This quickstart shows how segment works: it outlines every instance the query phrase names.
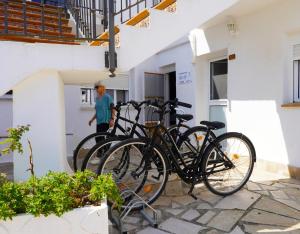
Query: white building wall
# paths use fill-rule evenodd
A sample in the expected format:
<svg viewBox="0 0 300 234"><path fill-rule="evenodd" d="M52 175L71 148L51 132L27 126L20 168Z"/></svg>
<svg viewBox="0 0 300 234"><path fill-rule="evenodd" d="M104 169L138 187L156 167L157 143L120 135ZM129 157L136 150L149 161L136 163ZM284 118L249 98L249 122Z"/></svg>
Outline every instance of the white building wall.
<svg viewBox="0 0 300 234"><path fill-rule="evenodd" d="M300 2L296 0L280 1L268 7L251 14L236 19L239 31L238 35L231 37L226 30L226 24L220 24L204 31L210 52L197 58L197 100L201 100L202 106L197 110L207 114L200 117L207 117L208 104L208 94L209 68L208 61L210 57L219 57L221 52L228 50L228 54L236 54L236 60L229 61L228 88L229 109L228 114L228 131L239 131L245 133L253 142L257 151L258 158L283 164L300 167L299 151L300 127L300 109L286 109L281 107L282 104L292 101L292 66L290 41L299 36L298 44L300 41L300 17L299 12Z"/></svg>
<svg viewBox="0 0 300 234"><path fill-rule="evenodd" d="M177 97L181 100L193 104L194 109L190 112L195 116L193 124L198 124L200 120L209 119L209 60L219 58L232 54L236 54L236 60L229 61L228 80L228 98L227 131L241 131L252 140L256 149L258 159L279 163L296 167L300 167L299 153L300 149L299 143L300 135L300 109L288 109L280 106L285 103L292 102L292 75L291 42L296 41L300 42L300 2L296 0L289 0L285 1L276 1L271 5L259 10L253 11L249 14L235 18L239 29L237 36L231 36L227 30L226 21L211 27L204 30L198 30L199 36L191 43L184 43L187 39L181 39L182 43L178 42L176 46L167 49L157 54L142 64L131 70L131 74L134 78L130 82L130 86L135 92L134 98L143 99L144 81L144 72L164 72L164 66L175 64L177 76L182 72L190 71L192 83L183 85L177 84ZM197 58L192 57L196 54Z"/></svg>
<svg viewBox="0 0 300 234"><path fill-rule="evenodd" d="M193 109L185 109L185 112L195 114L195 95L196 91L195 86L195 70L193 62L193 52L188 38L184 37L170 47L162 51L144 62L130 71L130 88L133 94L132 98L139 100L144 100L145 97L144 92L145 87L144 86L144 72L156 73L160 73L164 74L172 71L176 71L177 82L176 86L177 98L181 101L189 103L193 105ZM179 84L178 79L180 73L186 73L184 72L190 73L190 82L185 84ZM194 119L188 123L192 125L196 123Z"/></svg>
<svg viewBox="0 0 300 234"><path fill-rule="evenodd" d="M6 137L7 135L7 129L12 127L12 104L12 98L6 95L1 97L0 97L0 141L2 141L5 139L1 137ZM12 162L12 155L7 155L9 156L0 156L0 163L7 162ZM3 149L4 146L1 146L0 144L0 149Z"/></svg>

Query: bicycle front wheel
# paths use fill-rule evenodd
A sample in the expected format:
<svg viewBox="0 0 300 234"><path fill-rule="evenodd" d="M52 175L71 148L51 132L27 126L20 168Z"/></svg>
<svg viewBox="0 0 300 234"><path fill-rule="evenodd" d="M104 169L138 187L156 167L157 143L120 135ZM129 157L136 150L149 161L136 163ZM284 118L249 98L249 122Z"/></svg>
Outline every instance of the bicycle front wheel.
<svg viewBox="0 0 300 234"><path fill-rule="evenodd" d="M153 203L160 195L164 189L168 179L168 173L169 163L163 151L159 146L149 147L149 142L145 139L129 139L123 141L116 145L110 148L101 160L99 165L98 174L112 174L116 182L125 201L124 208L134 197L135 193L149 204ZM143 208L143 204L140 203L133 207L135 210Z"/></svg>
<svg viewBox="0 0 300 234"><path fill-rule="evenodd" d="M241 133L226 133L216 138L207 148L205 152L201 167L202 169L204 183L210 191L218 195L225 196L230 195L240 190L248 181L252 173L256 157L255 148L249 139Z"/></svg>

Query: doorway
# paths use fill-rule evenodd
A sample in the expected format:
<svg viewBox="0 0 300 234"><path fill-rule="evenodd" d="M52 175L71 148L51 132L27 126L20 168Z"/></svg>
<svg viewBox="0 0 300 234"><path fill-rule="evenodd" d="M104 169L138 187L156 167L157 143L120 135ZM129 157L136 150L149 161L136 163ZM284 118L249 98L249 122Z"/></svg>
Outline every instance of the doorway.
<svg viewBox="0 0 300 234"><path fill-rule="evenodd" d="M209 61L210 71L210 78L209 76L210 83L210 88L209 109L209 115L210 121L218 121L223 122L227 125L228 100L227 96L228 76L228 60L225 56L224 58L220 58ZM221 134L226 132L226 128L216 131L217 135Z"/></svg>
<svg viewBox="0 0 300 234"><path fill-rule="evenodd" d="M177 95L176 90L176 71L174 71L169 73L168 74L168 82L169 100L173 100L176 99ZM176 111L174 110L175 111L171 111L170 114L169 122L170 126L176 124Z"/></svg>

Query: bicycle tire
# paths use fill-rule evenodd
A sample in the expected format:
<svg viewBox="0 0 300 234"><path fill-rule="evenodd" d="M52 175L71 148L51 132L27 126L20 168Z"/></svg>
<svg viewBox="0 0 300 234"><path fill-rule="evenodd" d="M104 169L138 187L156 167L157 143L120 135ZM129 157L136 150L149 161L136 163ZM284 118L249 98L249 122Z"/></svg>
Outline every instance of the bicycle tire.
<svg viewBox="0 0 300 234"><path fill-rule="evenodd" d="M110 155L112 154L122 147L130 145L148 145L149 143L149 139L147 138L139 138L141 139L130 138L119 143L109 149L101 159L100 162L98 170L98 175L102 174L103 170L103 168L106 164L106 160L109 160ZM164 190L167 182L168 181L169 171L170 166L169 161L162 148L158 145L154 145L154 149L157 154L159 154L159 156L165 166L165 174L160 189L149 200L148 198L146 203L151 204L156 201ZM143 178L142 182L137 189L136 193L138 193L140 189L142 189L144 185L147 178ZM132 210L139 210L143 208L143 204L133 208ZM147 172L147 177L148 175L148 170Z"/></svg>
<svg viewBox="0 0 300 234"><path fill-rule="evenodd" d="M98 136L107 136L111 134L107 132L97 132L99 133L94 133L87 136L83 139L80 142L75 149L73 153L73 170L76 172L78 169L78 158L79 152L84 144L88 141L92 139L92 138L96 138Z"/></svg>
<svg viewBox="0 0 300 234"><path fill-rule="evenodd" d="M250 139L243 135L243 134L235 132L230 132L221 135L215 139L214 144L210 144L207 148L204 154L204 156L201 165L201 170L203 173L203 180L206 186L212 193L223 196L227 196L232 194L240 190L248 181L253 171L255 160L256 162L256 154L254 146L250 140ZM208 178L206 171L207 162L209 159L210 153L219 143L228 138L235 138L240 139L245 143L249 150L251 154L251 159L246 177L243 180L236 188L229 192L221 192L217 190L209 183Z"/></svg>

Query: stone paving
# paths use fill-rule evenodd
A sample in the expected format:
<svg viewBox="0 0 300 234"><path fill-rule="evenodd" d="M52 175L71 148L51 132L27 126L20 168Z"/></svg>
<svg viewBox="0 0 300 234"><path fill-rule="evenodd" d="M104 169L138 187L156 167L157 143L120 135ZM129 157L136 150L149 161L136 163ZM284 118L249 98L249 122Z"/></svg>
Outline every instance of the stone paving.
<svg viewBox="0 0 300 234"><path fill-rule="evenodd" d="M206 189L203 184L194 191L198 199L196 200L186 194L189 188L179 181L172 175L166 187L164 195L157 200L153 206L157 211L159 215L159 225L158 229L152 228L147 221L144 221L139 213L134 213L125 220L125 227L129 234L164 234L168 233L183 234L205 233L210 234L218 234L227 233L234 234L253 233L268 234L273 233L277 234L281 233L288 234L300 234L300 181L292 179L279 175L265 172L254 169L254 172L244 189L233 195L224 198L213 194ZM0 164L0 171L7 173L11 180L13 167L12 164ZM111 234L119 233L111 224L110 229Z"/></svg>
<svg viewBox="0 0 300 234"><path fill-rule="evenodd" d="M228 233L232 234L255 233L269 234L270 233L300 234L300 181L288 178L282 176L254 170L252 177L244 189L233 195L226 197L221 197L213 194L206 189L204 185L197 188L196 193L198 200L195 200L186 194L189 188L179 181L171 179L163 196L161 196L153 206L158 211L159 217L159 227L156 229L151 227L147 221L144 221L139 213L133 213L129 218L125 220L125 226L128 233L147 234L164 234L168 233L183 234L205 233L210 234L217 234ZM110 229L111 234L118 233L112 225ZM183 187L180 191L179 186Z"/></svg>

